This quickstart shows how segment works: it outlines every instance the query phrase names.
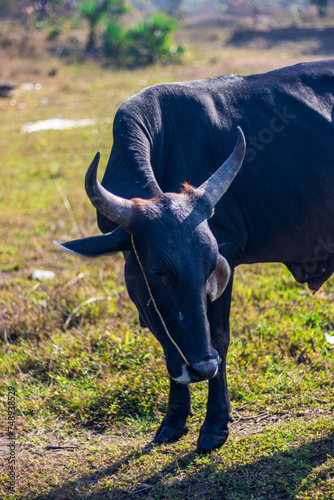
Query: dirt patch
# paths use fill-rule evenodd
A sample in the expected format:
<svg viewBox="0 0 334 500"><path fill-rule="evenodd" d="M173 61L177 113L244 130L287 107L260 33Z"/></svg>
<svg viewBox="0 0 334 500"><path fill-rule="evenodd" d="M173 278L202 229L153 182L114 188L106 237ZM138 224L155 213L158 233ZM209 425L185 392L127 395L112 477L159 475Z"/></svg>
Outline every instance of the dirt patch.
<svg viewBox="0 0 334 500"><path fill-rule="evenodd" d="M321 417L332 415L332 411L326 407L324 408L315 408L305 409L301 411L291 410L282 412L281 414L274 414L267 412L263 412L256 414L251 414L240 412L234 412L234 421L230 426L231 433L236 437L242 437L261 433L268 425L273 426L278 426L290 420L294 420L298 417L304 421L313 421Z"/></svg>
<svg viewBox="0 0 334 500"><path fill-rule="evenodd" d="M0 272L0 288L1 288L5 286L12 281L13 278L13 274L9 272Z"/></svg>

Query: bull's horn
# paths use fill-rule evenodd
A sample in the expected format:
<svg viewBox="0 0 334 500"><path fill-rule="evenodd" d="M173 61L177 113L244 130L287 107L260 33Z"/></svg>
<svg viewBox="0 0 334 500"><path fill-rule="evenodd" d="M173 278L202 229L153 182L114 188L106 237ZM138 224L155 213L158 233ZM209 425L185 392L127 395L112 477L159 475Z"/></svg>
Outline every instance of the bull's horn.
<svg viewBox="0 0 334 500"><path fill-rule="evenodd" d="M100 156L99 151L95 156L87 171L85 179L85 187L88 197L95 208L102 214L114 222L124 227L129 226L134 214L134 206L133 202L115 195L108 191L101 185L97 179L97 172Z"/></svg>
<svg viewBox="0 0 334 500"><path fill-rule="evenodd" d="M227 190L230 185L237 174L243 162L246 150L246 141L243 132L240 127L237 127L238 136L236 145L231 155L218 169L209 179L200 186L199 190L204 191L204 195L208 197L213 207L217 204L220 199Z"/></svg>

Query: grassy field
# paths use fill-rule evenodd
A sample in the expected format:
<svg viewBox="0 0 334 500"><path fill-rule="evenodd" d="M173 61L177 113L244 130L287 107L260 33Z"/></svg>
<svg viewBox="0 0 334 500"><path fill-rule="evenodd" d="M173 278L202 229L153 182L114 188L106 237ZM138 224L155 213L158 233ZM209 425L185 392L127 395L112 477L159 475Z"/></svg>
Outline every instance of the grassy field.
<svg viewBox="0 0 334 500"><path fill-rule="evenodd" d="M212 22L202 26L194 23L185 27L177 37L188 42L189 52L185 64L172 67L154 67L132 71L113 71L93 62L75 64L48 57L39 44L41 34L32 34L29 42L36 52L32 58L23 60L4 50L0 78L17 82L13 97L0 100L1 187L0 192L1 245L0 250L0 370L2 435L0 430L0 496L5 499L55 500L84 499L226 499L233 500L334 499L334 345L327 342L326 335L334 335L333 278L315 296L295 281L283 265L259 265L237 268L232 305L232 342L228 359L228 378L234 417L230 438L222 449L204 457L195 453L196 437L205 412L206 383L192 387L194 415L190 420L190 433L177 444L152 449L148 446L166 410L168 383L161 347L147 330L139 328L137 312L127 297L122 274L122 258L118 256L88 262L60 252L51 242L96 234L95 214L84 193L83 182L86 169L97 149L102 152L102 164L106 164L111 145L111 124L115 111L124 99L146 86L164 81L192 79L233 72L243 74L268 70L297 62L334 57L334 50L322 42L319 33L312 39L282 40L269 48L262 41L236 47L227 43L229 34L225 27ZM24 124L57 117L74 120L95 119L95 125L70 130L21 133ZM17 435L15 444L16 492L9 492L8 396L15 398ZM31 276L36 269L54 271L54 280L40 282Z"/></svg>

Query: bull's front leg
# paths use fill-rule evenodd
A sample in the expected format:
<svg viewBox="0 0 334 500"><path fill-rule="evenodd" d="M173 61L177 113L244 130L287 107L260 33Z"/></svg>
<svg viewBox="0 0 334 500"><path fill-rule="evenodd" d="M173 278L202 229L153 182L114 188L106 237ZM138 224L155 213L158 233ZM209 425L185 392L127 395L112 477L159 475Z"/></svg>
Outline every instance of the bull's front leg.
<svg viewBox="0 0 334 500"><path fill-rule="evenodd" d="M228 423L233 421L230 402L228 392L226 372L226 358L229 345L229 320L232 286L233 277L229 283L221 298L212 303L208 303L208 317L210 324L211 334L213 347L218 351L221 361L217 375L209 381L209 391L206 417L201 429L197 445L197 449L199 453L207 453L214 449L221 447L227 439L229 434Z"/></svg>
<svg viewBox="0 0 334 500"><path fill-rule="evenodd" d="M172 378L170 380L170 389L167 414L162 421L157 431L154 439L154 443L158 444L175 442L188 433L188 427L186 421L188 416L192 414L190 390L188 385L176 383Z"/></svg>

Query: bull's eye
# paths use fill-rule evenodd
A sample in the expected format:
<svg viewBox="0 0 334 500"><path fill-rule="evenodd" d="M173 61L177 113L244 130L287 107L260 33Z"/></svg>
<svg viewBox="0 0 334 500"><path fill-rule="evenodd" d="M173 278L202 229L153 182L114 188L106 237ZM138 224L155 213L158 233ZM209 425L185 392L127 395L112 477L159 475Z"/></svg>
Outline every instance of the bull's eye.
<svg viewBox="0 0 334 500"><path fill-rule="evenodd" d="M153 278L158 279L162 279L164 276L163 272L158 268L156 267L153 267L149 268L149 275Z"/></svg>

